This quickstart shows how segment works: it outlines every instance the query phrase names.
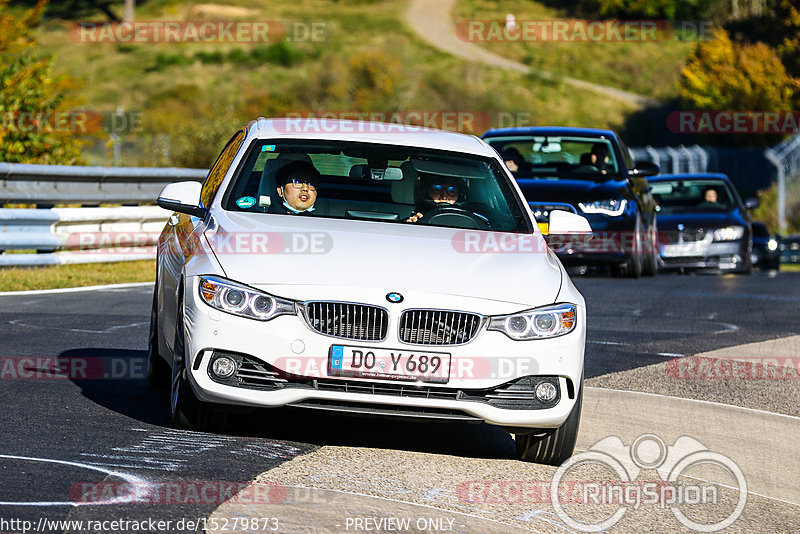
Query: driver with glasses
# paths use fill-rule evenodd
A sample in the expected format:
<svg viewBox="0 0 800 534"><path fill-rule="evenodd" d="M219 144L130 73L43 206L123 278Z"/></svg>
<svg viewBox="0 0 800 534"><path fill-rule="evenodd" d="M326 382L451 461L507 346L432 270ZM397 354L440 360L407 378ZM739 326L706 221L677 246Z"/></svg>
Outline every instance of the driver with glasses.
<svg viewBox="0 0 800 534"><path fill-rule="evenodd" d="M312 164L305 161L294 161L280 168L276 175L277 193L284 202L274 207L273 212L287 214L306 215L313 211L317 196L317 190L319 186L320 174Z"/></svg>
<svg viewBox="0 0 800 534"><path fill-rule="evenodd" d="M466 209L467 203L467 189L466 182L460 178L441 176L426 176L419 179L415 193L415 206L414 213L404 221L409 222L416 222L423 218L425 214L437 208L450 205L459 208Z"/></svg>

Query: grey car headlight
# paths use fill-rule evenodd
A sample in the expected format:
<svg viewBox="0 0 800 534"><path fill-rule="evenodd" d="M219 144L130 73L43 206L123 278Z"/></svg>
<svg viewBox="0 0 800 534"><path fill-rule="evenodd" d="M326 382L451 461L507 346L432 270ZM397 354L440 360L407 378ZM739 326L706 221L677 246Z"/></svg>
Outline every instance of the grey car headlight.
<svg viewBox="0 0 800 534"><path fill-rule="evenodd" d="M296 314L295 302L280 298L235 282L212 276L201 276L199 282L199 294L202 301L214 308L224 312L239 316L262 321L267 321L281 315Z"/></svg>
<svg viewBox="0 0 800 534"><path fill-rule="evenodd" d="M609 199L583 203L578 203L578 207L585 213L594 214L602 214L610 216L618 216L623 214L627 205L626 199Z"/></svg>
<svg viewBox="0 0 800 534"><path fill-rule="evenodd" d="M740 226L729 226L731 227L720 228L715 230L713 234L713 241L735 241L741 239L744 234L744 227Z"/></svg>
<svg viewBox="0 0 800 534"><path fill-rule="evenodd" d="M577 313L576 306L571 304L559 304L550 306L528 310L513 314L498 316L491 316L488 329L502 332L512 339L517 340L528 340L555 337L569 333L575 328L577 321Z"/></svg>

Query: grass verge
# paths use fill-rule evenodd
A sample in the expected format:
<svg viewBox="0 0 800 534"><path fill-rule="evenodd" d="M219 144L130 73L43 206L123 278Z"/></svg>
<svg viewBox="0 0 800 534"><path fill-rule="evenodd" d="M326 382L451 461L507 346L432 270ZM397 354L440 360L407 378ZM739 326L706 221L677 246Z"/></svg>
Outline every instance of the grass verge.
<svg viewBox="0 0 800 534"><path fill-rule="evenodd" d="M527 0L459 0L454 11L455 22L466 32L468 20L483 24L483 37L491 37L485 42L474 40L480 45L497 54L541 70L618 88L657 98L672 98L677 96L680 71L697 42L693 40L680 40L681 35L672 32L655 34L656 40L635 37L628 40L603 40L579 39L564 41L543 41L533 33L526 38L506 38L496 32L492 34L487 30L492 26L502 29L506 14L513 14L519 23L537 23L545 21L574 19L567 10L558 10L540 3ZM463 37L470 38L468 32Z"/></svg>
<svg viewBox="0 0 800 534"><path fill-rule="evenodd" d="M155 281L155 260L141 260L135 261L108 263L74 264L38 267L14 267L0 268L0 291L13 291L77 287L108 284Z"/></svg>
<svg viewBox="0 0 800 534"><path fill-rule="evenodd" d="M376 112L415 111L435 118L437 112L473 112L482 119L469 124L432 123L478 135L491 126L572 125L621 128L634 106L565 85L557 80L504 70L450 56L425 43L404 20L407 3L390 0L228 0L223 4L196 0L161 0L137 5L137 20L148 21L243 20L280 21L289 29L295 24L321 24L320 41L294 38L267 44L240 42L202 43L106 43L76 42L68 34L72 21L50 19L37 30L42 54L55 54L55 72L76 78L76 88L67 95L71 105L104 113L122 108L136 118L136 128L121 133L121 165L208 167L237 127L258 116L275 117L291 112ZM103 141L85 155L91 164L108 164L112 159L112 143ZM656 71L661 67L645 61L639 68Z"/></svg>

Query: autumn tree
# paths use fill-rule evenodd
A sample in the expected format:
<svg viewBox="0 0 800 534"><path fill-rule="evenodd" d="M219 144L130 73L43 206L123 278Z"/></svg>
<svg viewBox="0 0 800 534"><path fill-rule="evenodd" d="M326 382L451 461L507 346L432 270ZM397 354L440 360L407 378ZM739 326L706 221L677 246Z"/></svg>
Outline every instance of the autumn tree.
<svg viewBox="0 0 800 534"><path fill-rule="evenodd" d="M772 112L792 112L792 102L797 83L788 73L774 49L762 43L747 44L733 42L725 30L716 29L711 40L699 43L689 58L681 73L680 93L685 109L710 110ZM777 141L775 136L750 136L738 137L739 144L762 144Z"/></svg>
<svg viewBox="0 0 800 534"><path fill-rule="evenodd" d="M46 0L39 1L36 6L15 16L7 8L8 0L0 0L0 161L21 163L74 164L81 162L81 142L69 128L53 127L53 113L59 111L64 101L66 91L72 86L72 81L65 77L53 77L53 58L40 56L37 52L37 45L33 32L46 5Z"/></svg>

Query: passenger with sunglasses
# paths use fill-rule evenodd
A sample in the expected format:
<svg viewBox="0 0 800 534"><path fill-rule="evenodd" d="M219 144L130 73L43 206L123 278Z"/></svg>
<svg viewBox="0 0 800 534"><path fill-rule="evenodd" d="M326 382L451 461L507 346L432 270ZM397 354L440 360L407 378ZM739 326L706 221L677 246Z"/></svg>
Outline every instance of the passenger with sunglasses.
<svg viewBox="0 0 800 534"><path fill-rule="evenodd" d="M452 205L458 207L466 207L467 190L465 181L458 178L439 176L429 176L421 178L417 186L415 197L415 211L404 222L416 222L424 217L425 213L442 206Z"/></svg>
<svg viewBox="0 0 800 534"><path fill-rule="evenodd" d="M278 194L283 200L282 204L274 207L273 211L278 213L295 214L308 214L313 211L317 196L317 191L319 187L320 175L319 171L310 163L298 160L287 164L276 173L277 190Z"/></svg>

